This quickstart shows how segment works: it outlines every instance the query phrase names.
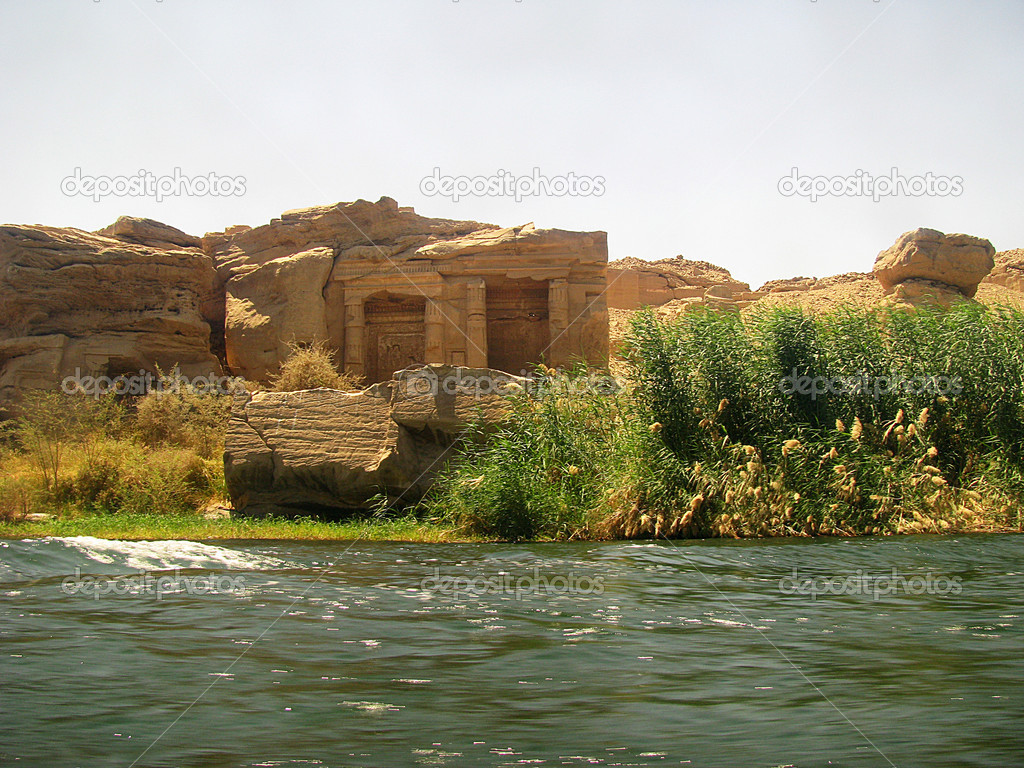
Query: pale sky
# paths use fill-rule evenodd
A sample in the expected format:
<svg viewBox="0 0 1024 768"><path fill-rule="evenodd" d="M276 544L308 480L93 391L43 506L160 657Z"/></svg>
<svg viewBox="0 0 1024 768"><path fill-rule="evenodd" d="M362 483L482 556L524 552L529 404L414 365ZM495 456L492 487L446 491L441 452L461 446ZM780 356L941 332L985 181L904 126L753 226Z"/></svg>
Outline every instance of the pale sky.
<svg viewBox="0 0 1024 768"><path fill-rule="evenodd" d="M874 257L905 231L922 226L989 237L999 251L1024 246L1024 5L1022 0L376 0L246 0L0 0L0 183L0 221L100 229L121 214L155 218L194 234L267 221L287 209L387 195L427 216L609 232L610 258L683 256L718 263L755 287L767 279L870 270ZM532 175L601 178L603 195L447 197L423 194L421 180L437 168L442 176ZM801 176L890 175L959 178L959 195L831 196L816 200L779 194L779 182L796 168ZM241 195L90 197L62 193L62 181L78 168L84 176L198 176L244 177Z"/></svg>

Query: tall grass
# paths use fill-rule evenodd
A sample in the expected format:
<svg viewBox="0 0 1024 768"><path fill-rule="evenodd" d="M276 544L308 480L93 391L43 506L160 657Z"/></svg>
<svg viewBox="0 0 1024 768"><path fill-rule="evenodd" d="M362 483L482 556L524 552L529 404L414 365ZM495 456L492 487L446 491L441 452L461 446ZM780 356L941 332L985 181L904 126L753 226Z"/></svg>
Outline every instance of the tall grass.
<svg viewBox="0 0 1024 768"><path fill-rule="evenodd" d="M480 449L471 448L444 472L433 502L443 515L478 535L506 538L593 536L622 537L659 536L858 535L910 531L1021 529L1024 498L1024 316L1019 311L964 303L949 310L843 310L815 317L794 309L772 309L746 316L727 310L704 310L663 322L648 312L637 313L623 347L633 387L612 396L585 392L569 398L521 396L504 427Z"/></svg>
<svg viewBox="0 0 1024 768"><path fill-rule="evenodd" d="M480 427L465 439L463 453L449 471L442 473L431 492L428 504L442 519L456 522L474 534L509 540L520 540L540 537L573 538L586 534L588 512L598 501L599 486L594 479L603 471L609 448L624 420L617 399L566 392L567 378L542 368L531 393L523 392L511 396L509 418L494 431ZM581 370L575 380L585 379Z"/></svg>
<svg viewBox="0 0 1024 768"><path fill-rule="evenodd" d="M0 517L16 521L30 512L69 514L76 510L101 513L186 514L225 498L222 455L230 402L229 396L199 393L188 386L172 392L153 392L133 402L110 395L98 398L47 391L32 391L23 395L16 420L8 425L9 441L0 454Z"/></svg>
<svg viewBox="0 0 1024 768"><path fill-rule="evenodd" d="M226 428L230 415L231 397L227 395L201 392L190 385L182 385L172 391L162 392L158 391L150 392L137 401L130 419L125 417L133 437L152 449L175 447L190 451L205 459L217 458L223 453Z"/></svg>

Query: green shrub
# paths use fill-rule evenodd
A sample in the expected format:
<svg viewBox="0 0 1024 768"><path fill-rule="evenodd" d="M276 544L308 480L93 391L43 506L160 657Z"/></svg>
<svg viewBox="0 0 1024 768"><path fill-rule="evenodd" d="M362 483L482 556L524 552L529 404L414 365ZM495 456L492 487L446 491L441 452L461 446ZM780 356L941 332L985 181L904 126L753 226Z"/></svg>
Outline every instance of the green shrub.
<svg viewBox="0 0 1024 768"><path fill-rule="evenodd" d="M11 522L19 520L29 512L32 504L32 486L23 478L18 478L0 475L0 521Z"/></svg>
<svg viewBox="0 0 1024 768"><path fill-rule="evenodd" d="M123 409L113 396L94 398L76 394L69 395L59 391L31 390L24 393L18 405L18 416L15 422L14 433L19 444L31 456L46 489L53 490L59 480L62 464L71 445L78 446L88 456L92 455L98 442L108 436L115 435L121 430L124 416Z"/></svg>
<svg viewBox="0 0 1024 768"><path fill-rule="evenodd" d="M231 406L231 395L203 393L188 385L181 385L170 391L154 391L142 397L137 404L134 425L135 432L141 441L152 448L173 446L190 449L205 459L222 454Z"/></svg>
<svg viewBox="0 0 1024 768"><path fill-rule="evenodd" d="M478 445L470 441L442 473L429 502L447 518L479 536L509 539L586 536L628 537L683 536L854 535L912 531L1021 529L1024 513L1024 315L1014 310L963 304L948 310L845 310L817 317L792 309L771 309L745 317L734 311L700 310L665 323L649 312L637 313L623 347L634 388L611 397L587 391L568 397L525 395L517 399L505 426ZM913 388L891 386L900 380L912 382ZM806 376L807 392L793 385Z"/></svg>
<svg viewBox="0 0 1024 768"><path fill-rule="evenodd" d="M23 394L13 427L14 445L0 448L0 516L12 518L34 509L70 515L77 509L155 513L195 512L212 498L224 497L223 465L220 457L230 404L227 396L204 395L186 387L170 393L152 393L140 399L134 414L113 396L94 398L55 391L33 391Z"/></svg>
<svg viewBox="0 0 1024 768"><path fill-rule="evenodd" d="M105 445L96 460L82 465L76 475L62 490L62 501L71 506L97 511L126 513L177 514L192 512L204 506L211 498L223 495L223 480L219 461L203 459L190 450L181 448L165 448L154 450L130 441L119 441Z"/></svg>
<svg viewBox="0 0 1024 768"><path fill-rule="evenodd" d="M585 535L589 524L589 511L595 507L600 490L597 479L603 470L614 430L621 420L617 399L585 390L586 371L581 369L565 376L549 371L536 380L534 391L510 396L508 420L495 431L479 430L436 482L428 503L446 520L460 525L472 535L509 540L537 538L571 538Z"/></svg>

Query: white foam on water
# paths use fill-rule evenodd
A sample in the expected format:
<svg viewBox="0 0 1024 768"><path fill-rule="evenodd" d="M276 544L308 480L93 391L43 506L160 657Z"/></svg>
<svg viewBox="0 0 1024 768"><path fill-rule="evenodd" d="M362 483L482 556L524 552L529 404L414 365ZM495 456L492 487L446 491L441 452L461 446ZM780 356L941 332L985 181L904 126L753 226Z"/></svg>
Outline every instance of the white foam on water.
<svg viewBox="0 0 1024 768"><path fill-rule="evenodd" d="M405 708L404 705L396 705L383 702L361 701L346 701L340 702L340 705L357 709L372 714L382 714L386 712L391 712L398 711Z"/></svg>
<svg viewBox="0 0 1024 768"><path fill-rule="evenodd" d="M71 537L50 537L43 541L58 542L77 551L91 560L105 564L112 564L140 570L163 570L175 568L219 568L235 570L260 570L268 568L280 567L286 563L279 559L197 542L184 540L132 541L104 539L87 536Z"/></svg>

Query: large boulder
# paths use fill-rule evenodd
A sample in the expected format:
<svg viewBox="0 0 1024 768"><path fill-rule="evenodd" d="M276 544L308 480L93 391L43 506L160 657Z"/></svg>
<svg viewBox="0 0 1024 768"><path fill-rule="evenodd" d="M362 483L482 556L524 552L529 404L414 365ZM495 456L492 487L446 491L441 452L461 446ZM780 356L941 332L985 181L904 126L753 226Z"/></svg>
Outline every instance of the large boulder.
<svg viewBox="0 0 1024 768"><path fill-rule="evenodd" d="M431 365L395 373L394 379L354 392L321 389L292 392L262 392L236 397L227 437L224 459L227 488L236 512L250 516L364 509L370 499L383 493L392 503L410 504L421 498L471 422L493 424L508 415L508 392L527 386L526 381L499 371Z"/></svg>
<svg viewBox="0 0 1024 768"><path fill-rule="evenodd" d="M205 314L215 293L216 276L210 259L197 248L166 249L126 242L118 238L67 228L0 225L0 399L10 398L20 388L56 388L63 378L77 373L114 376L152 370L158 365L168 371L177 364L186 376L219 374L222 368L210 348L211 325Z"/></svg>
<svg viewBox="0 0 1024 768"><path fill-rule="evenodd" d="M880 284L886 292L891 292L900 284L910 280L924 280L951 286L968 298L974 298L979 283L993 270L995 249L987 239L961 234L947 234L931 229L919 229L903 234L893 246L877 255L873 271Z"/></svg>

